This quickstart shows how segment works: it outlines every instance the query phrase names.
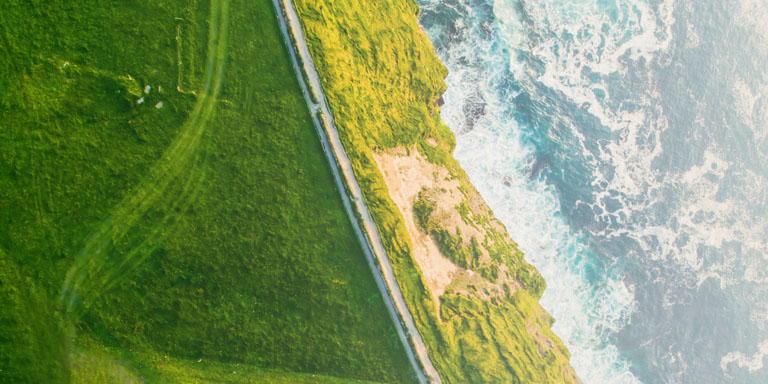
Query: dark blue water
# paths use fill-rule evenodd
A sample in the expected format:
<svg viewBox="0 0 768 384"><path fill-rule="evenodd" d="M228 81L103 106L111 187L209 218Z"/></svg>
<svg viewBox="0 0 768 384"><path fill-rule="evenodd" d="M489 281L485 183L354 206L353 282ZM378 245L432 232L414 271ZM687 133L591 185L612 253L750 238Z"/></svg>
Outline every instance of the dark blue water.
<svg viewBox="0 0 768 384"><path fill-rule="evenodd" d="M728 1L656 0L417 0L422 8L421 23L450 72L442 116L457 135L456 157L532 263L538 267L549 284L541 303L557 319L554 329L570 349L574 368L585 383L768 383L768 263L768 2L757 0Z"/></svg>

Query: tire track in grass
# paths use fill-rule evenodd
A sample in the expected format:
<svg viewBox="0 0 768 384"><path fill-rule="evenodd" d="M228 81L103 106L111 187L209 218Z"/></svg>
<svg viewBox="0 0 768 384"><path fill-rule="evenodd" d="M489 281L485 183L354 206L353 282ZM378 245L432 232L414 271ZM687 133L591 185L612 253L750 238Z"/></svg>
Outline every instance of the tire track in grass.
<svg viewBox="0 0 768 384"><path fill-rule="evenodd" d="M198 148L203 134L212 115L221 89L224 72L224 62L227 48L229 9L228 0L211 0L210 22L203 90L198 95L192 111L179 132L162 156L152 167L145 178L132 193L115 206L110 216L101 222L86 239L64 281L60 298L66 317L71 320L82 315L98 295L112 287L142 263L155 248L154 244L172 218L189 207L199 192L200 183L204 176L199 163ZM144 236L123 255L114 255L115 244L129 240L129 235L136 235L136 231L145 231L140 224L149 219L149 228ZM176 197L172 195L178 186L182 186L181 191ZM159 219L149 217L158 210L161 215Z"/></svg>

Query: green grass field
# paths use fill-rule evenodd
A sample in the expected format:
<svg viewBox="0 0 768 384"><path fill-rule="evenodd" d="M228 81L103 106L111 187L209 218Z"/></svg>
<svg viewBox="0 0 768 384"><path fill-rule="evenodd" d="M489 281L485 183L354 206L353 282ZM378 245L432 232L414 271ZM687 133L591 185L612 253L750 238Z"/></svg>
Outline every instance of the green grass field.
<svg viewBox="0 0 768 384"><path fill-rule="evenodd" d="M430 358L445 383L578 383L569 363L570 354L551 330L552 319L537 303L545 285L539 273L524 261L522 254L506 233L500 233L490 210L465 212L462 216L487 232L493 244L481 244L491 255L491 261L476 272L493 280L502 264L507 266L516 280L515 293L483 300L476 295L448 291L440 297L440 314L436 313L436 305L413 258L411 241L398 208L390 198L385 182L373 158L373 152L393 148L418 149L431 163L446 167L452 178L459 180L465 198L469 199L474 189L452 155L456 140L448 127L441 121L437 101L445 87L446 69L439 61L430 42L418 25L418 7L412 0L295 0L312 54L334 114L341 137L383 239L405 298L430 352ZM437 242L444 255L460 266L475 268L479 264L474 252L462 245L457 235L426 221L427 211L419 220L424 228Z"/></svg>
<svg viewBox="0 0 768 384"><path fill-rule="evenodd" d="M280 37L274 12L269 0L128 1L124 2L8 0L0 5L0 328L0 382L92 383L113 382L189 382L344 383L349 379L396 383L413 381L413 375L343 209Z"/></svg>

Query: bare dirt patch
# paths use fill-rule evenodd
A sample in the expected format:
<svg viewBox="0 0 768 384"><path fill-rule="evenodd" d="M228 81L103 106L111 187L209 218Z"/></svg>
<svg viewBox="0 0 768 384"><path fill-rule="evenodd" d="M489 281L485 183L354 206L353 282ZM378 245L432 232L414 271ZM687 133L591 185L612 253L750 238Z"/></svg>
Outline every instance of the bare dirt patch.
<svg viewBox="0 0 768 384"><path fill-rule="evenodd" d="M511 294L519 287L515 274L507 264L492 260L489 249L499 241L511 242L502 224L494 219L490 210L478 192L470 185L463 185L445 166L432 164L416 149L395 148L382 151L374 151L374 158L383 176L390 195L405 220L405 224L413 243L413 256L421 271L439 312L440 298L443 294L457 294L486 300ZM441 252L441 248L432 236L423 229L414 212L415 203L422 198L434 203L432 212L428 215L443 229L460 240L464 247L476 250L477 256L467 266ZM496 265L498 272L490 281L486 267ZM490 236L488 231L494 231L504 237Z"/></svg>
<svg viewBox="0 0 768 384"><path fill-rule="evenodd" d="M450 199L457 204L461 201L462 197L458 188L458 181L445 181L450 175L445 168L436 166L430 163L415 150L408 151L401 149L389 151L385 153L374 153L374 158L379 168L382 173L391 197L399 209L405 221L406 227L413 242L414 257L425 279L429 289L435 301L439 306L439 299L460 268L442 255L435 241L418 226L413 210L414 202L422 188L442 188L454 190L458 193Z"/></svg>

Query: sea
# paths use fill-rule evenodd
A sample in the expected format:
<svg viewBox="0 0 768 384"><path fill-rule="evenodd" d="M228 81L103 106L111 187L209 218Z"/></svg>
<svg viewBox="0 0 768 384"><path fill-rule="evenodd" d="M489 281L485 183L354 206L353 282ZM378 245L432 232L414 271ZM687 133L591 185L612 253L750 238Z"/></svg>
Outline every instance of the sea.
<svg viewBox="0 0 768 384"><path fill-rule="evenodd" d="M768 51L768 0L416 0L421 7L420 22L449 72L441 115L458 139L455 155L477 188L548 283L540 304L556 318L553 329L572 353L571 363L584 384L655 383L768 383Z"/></svg>

